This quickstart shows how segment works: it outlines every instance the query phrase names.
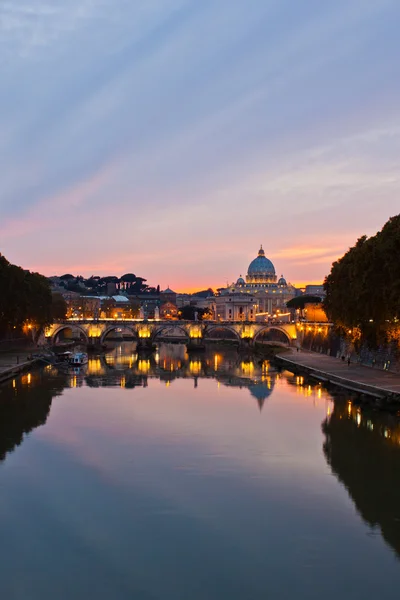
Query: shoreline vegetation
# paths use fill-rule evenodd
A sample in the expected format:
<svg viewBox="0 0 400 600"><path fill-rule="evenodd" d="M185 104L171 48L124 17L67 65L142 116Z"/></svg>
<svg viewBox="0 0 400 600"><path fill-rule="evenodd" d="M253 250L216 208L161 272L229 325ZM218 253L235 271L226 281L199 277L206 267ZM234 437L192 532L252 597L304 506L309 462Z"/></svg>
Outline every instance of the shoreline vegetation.
<svg viewBox="0 0 400 600"><path fill-rule="evenodd" d="M35 344L38 340L45 327L49 325L56 319L65 317L67 306L63 297L59 294L52 293L48 278L38 273L29 271L11 263L0 253L0 337L1 345L8 343L20 344L25 339L27 344L31 343Z"/></svg>

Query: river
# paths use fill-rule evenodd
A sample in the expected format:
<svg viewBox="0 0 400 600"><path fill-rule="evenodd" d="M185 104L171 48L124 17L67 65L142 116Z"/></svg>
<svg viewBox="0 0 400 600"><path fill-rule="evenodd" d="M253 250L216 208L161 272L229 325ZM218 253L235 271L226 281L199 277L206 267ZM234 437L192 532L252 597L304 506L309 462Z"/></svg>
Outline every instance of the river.
<svg viewBox="0 0 400 600"><path fill-rule="evenodd" d="M233 347L211 346L206 353L188 356L183 345L161 345L152 357L137 357L134 344L122 343L103 356L92 357L85 369L67 373L50 366L26 374L0 387L0 596L6 600L111 600L176 600L381 599L395 599L400 583L400 428L396 417L359 409L349 394L329 391L319 384L277 369L266 361L238 355Z"/></svg>

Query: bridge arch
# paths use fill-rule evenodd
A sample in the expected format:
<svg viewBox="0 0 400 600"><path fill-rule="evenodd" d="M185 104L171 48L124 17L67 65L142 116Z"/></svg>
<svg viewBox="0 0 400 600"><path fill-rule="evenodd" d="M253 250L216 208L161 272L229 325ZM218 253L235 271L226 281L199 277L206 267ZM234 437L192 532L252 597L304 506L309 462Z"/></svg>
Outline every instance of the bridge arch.
<svg viewBox="0 0 400 600"><path fill-rule="evenodd" d="M70 323L66 324L63 324L56 328L51 337L51 342L54 344L56 341L57 337L62 331L66 330L70 330L74 333L74 330L78 330L83 336L87 344L88 342L88 337L87 333L84 328L78 325Z"/></svg>
<svg viewBox="0 0 400 600"><path fill-rule="evenodd" d="M190 339L189 333L184 326L176 324L174 321L170 324L163 325L154 327L151 335L151 339L153 342L164 333L171 330L178 329L182 332L184 337L188 340ZM174 336L166 336L172 339Z"/></svg>
<svg viewBox="0 0 400 600"><path fill-rule="evenodd" d="M240 342L241 339L238 331L228 325L221 324L217 324L210 327L207 327L204 331L204 339L214 340L217 339L222 339L220 340L226 339L238 341ZM217 332L224 333L228 332L229 336L228 338L218 334Z"/></svg>
<svg viewBox="0 0 400 600"><path fill-rule="evenodd" d="M109 334L113 331L115 331L118 329L124 329L130 331L135 339L139 338L137 332L136 328L125 324L114 324L109 326L108 326L101 335L100 339L100 343L103 344L106 337Z"/></svg>
<svg viewBox="0 0 400 600"><path fill-rule="evenodd" d="M285 329L278 326L266 326L259 330L254 337L254 342L262 342L259 338L269 337L271 339L266 339L264 340L271 343L275 342L278 343L282 343L290 346L292 343L292 339L289 333ZM267 334L267 336L264 335Z"/></svg>

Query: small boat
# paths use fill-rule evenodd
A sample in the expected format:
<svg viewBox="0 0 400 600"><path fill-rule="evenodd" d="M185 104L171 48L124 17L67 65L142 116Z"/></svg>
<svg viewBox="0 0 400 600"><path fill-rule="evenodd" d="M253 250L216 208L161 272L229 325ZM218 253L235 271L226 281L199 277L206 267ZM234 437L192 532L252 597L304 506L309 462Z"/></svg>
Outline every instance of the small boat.
<svg viewBox="0 0 400 600"><path fill-rule="evenodd" d="M76 367L78 367L84 365L88 363L88 357L87 353L81 352L76 352L72 354L71 354L69 358L69 365Z"/></svg>
<svg viewBox="0 0 400 600"><path fill-rule="evenodd" d="M73 354L72 352L67 351L65 352L59 353L55 355L55 364L58 365L69 364L71 358Z"/></svg>

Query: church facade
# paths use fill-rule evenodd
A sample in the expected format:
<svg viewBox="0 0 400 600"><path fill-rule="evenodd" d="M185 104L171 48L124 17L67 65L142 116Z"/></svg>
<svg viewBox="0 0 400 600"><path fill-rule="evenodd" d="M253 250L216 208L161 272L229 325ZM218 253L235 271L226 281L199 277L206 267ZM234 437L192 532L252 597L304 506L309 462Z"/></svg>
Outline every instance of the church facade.
<svg viewBox="0 0 400 600"><path fill-rule="evenodd" d="M250 262L245 280L241 275L235 283L219 289L219 294L216 298L216 317L222 320L239 320L244 320L253 321L258 320L279 319L283 315L287 314L286 302L296 296L297 291L295 287L286 281L282 274L278 280L273 263L265 256L265 252L261 246L255 259ZM237 310L232 310L234 305Z"/></svg>

